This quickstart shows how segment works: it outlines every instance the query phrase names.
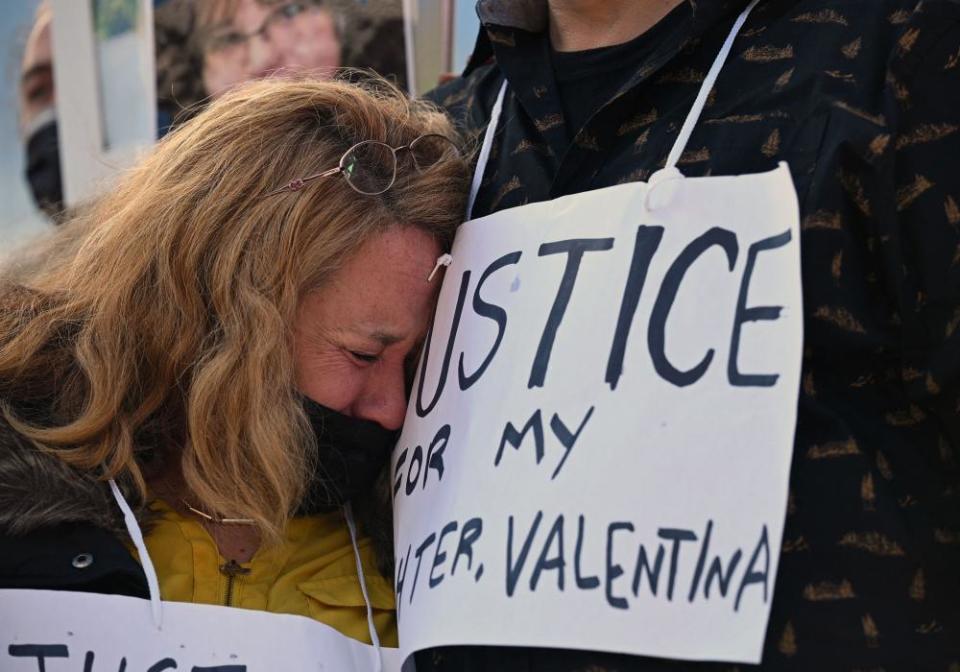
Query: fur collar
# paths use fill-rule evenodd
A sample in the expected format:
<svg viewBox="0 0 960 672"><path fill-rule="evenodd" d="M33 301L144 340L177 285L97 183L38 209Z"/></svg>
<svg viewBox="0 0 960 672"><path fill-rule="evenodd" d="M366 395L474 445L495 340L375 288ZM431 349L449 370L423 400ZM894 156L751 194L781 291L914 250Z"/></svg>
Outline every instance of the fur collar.
<svg viewBox="0 0 960 672"><path fill-rule="evenodd" d="M42 528L69 523L88 523L107 530L124 540L129 539L120 510L115 502L108 485L91 474L78 471L15 432L0 414L0 535L25 535ZM393 574L391 499L389 485L389 469L385 469L372 496L357 504L356 511L360 527L373 541L378 568L387 578ZM119 480L118 484L146 533L150 529L151 515L131 486Z"/></svg>
<svg viewBox="0 0 960 672"><path fill-rule="evenodd" d="M41 528L68 523L88 523L111 531L125 539L127 535L121 514L106 483L87 473L83 473L71 467L55 456L42 450L31 441L20 435L0 415L0 535L24 535ZM121 483L121 489L141 520L145 511L130 487L126 487Z"/></svg>

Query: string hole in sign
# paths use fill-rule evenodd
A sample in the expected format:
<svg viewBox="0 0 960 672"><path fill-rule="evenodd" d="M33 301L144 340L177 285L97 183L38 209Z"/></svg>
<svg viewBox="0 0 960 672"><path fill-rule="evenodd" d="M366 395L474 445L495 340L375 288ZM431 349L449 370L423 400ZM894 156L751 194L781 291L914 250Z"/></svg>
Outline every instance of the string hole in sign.
<svg viewBox="0 0 960 672"><path fill-rule="evenodd" d="M680 189L681 184L685 176L674 166L657 170L650 178L648 182L648 187L645 199L645 209L651 212L659 210L667 206L673 201Z"/></svg>

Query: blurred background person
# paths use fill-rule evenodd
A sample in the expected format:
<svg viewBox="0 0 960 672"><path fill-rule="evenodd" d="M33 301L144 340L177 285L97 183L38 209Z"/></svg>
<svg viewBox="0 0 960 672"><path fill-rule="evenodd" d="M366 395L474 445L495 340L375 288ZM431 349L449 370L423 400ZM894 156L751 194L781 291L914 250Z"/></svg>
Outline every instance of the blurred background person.
<svg viewBox="0 0 960 672"><path fill-rule="evenodd" d="M46 201L54 201L59 189L59 175L43 169L48 152L51 131L56 134L51 108L54 98L50 51L49 10L38 0L22 0L5 6L0 18L0 44L5 44L3 67L0 71L0 203L4 204L0 218L0 259L7 254L12 240L21 240L46 229L46 216L36 207L28 174L28 157L32 157L38 190ZM46 188L50 184L57 188Z"/></svg>
<svg viewBox="0 0 960 672"><path fill-rule="evenodd" d="M55 109L56 98L53 75L52 24L52 14L48 4L44 2L39 7L25 46L21 63L18 97L19 128L25 145L25 175L36 206L53 218L61 211L63 203L58 147L58 136Z"/></svg>
<svg viewBox="0 0 960 672"><path fill-rule="evenodd" d="M325 79L330 78L341 64L341 40L338 17L324 4L315 0L277 1L259 0L208 0L196 4L197 18L196 29L202 50L202 79L206 92L214 98L239 83L279 73L303 75Z"/></svg>
<svg viewBox="0 0 960 672"><path fill-rule="evenodd" d="M340 67L372 69L404 89L407 85L402 5L399 0L372 0L364 2L349 0L167 0L157 3L154 21L157 70L157 91L161 135L175 120L182 122L197 113L206 102L245 81L264 77L290 75L329 78Z"/></svg>
<svg viewBox="0 0 960 672"><path fill-rule="evenodd" d="M244 81L285 72L326 78L340 66L373 69L403 88L407 86L402 4L399 0L302 0L155 0L153 15L155 45L158 136L166 134L175 119L184 121L199 112L207 101ZM61 165L61 144L74 145L63 126L58 128L54 77L53 16L57 5L46 0L19 0L8 5L0 18L0 43L9 45L0 87L0 141L0 201L5 205L0 217L0 259L33 234L43 231L49 221L62 219L65 190L70 192L69 165ZM131 2L112 3L97 0L93 12L130 14ZM123 91L126 84L113 79L107 88ZM76 68L77 62L67 62L66 68Z"/></svg>

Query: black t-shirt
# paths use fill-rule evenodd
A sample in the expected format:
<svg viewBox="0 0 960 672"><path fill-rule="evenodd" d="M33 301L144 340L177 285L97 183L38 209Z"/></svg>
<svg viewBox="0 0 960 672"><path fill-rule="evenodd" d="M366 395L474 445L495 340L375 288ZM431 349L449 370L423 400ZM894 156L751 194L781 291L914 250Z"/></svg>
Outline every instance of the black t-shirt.
<svg viewBox="0 0 960 672"><path fill-rule="evenodd" d="M689 18L690 8L687 3L682 3L648 31L630 41L612 46L573 52L561 52L549 47L551 66L565 120L568 137L571 141L586 124L590 118L624 86L649 57L653 47L660 44L663 37ZM543 39L549 41L548 33L543 32Z"/></svg>

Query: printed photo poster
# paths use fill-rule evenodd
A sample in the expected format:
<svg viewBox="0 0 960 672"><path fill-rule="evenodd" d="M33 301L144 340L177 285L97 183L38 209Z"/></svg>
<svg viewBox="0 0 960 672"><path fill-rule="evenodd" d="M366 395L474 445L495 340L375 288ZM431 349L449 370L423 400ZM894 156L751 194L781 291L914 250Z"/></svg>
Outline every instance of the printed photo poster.
<svg viewBox="0 0 960 672"><path fill-rule="evenodd" d="M142 94L150 92L150 75L153 63L149 58L149 5L140 0L93 0L91 17L94 30L94 51L100 107L101 148L107 152L133 147L149 147L156 135L153 97Z"/></svg>
<svg viewBox="0 0 960 672"><path fill-rule="evenodd" d="M627 184L501 211L460 226L412 392L406 420L392 463L398 619L401 646L408 650L454 645L508 645L599 650L673 659L759 663L772 601L786 509L800 382L803 337L799 207L788 167L766 173Z"/></svg>
<svg viewBox="0 0 960 672"><path fill-rule="evenodd" d="M287 73L329 78L341 67L370 69L394 81L405 90L407 85L407 64L402 0L155 0L154 31L156 46L157 94L161 135L175 122L190 118L207 101L248 80Z"/></svg>
<svg viewBox="0 0 960 672"><path fill-rule="evenodd" d="M51 75L45 113L30 124L32 134L28 143L29 159L28 176L35 199L53 222L61 222L69 218L78 206L109 190L120 172L136 163L154 145L157 135L153 55L152 0L44 0L39 7L30 38L47 36L49 44L47 63ZM31 41L24 59L39 63Z"/></svg>
<svg viewBox="0 0 960 672"><path fill-rule="evenodd" d="M59 209L60 178L56 140L54 105L55 97L52 66L51 13L39 0L19 0L4 5L0 18L0 44L6 45L6 67L0 70L0 203L4 204L0 216L0 262L26 241L51 228L50 215Z"/></svg>

